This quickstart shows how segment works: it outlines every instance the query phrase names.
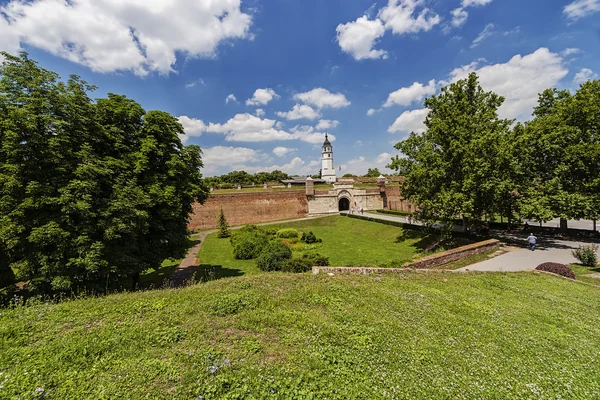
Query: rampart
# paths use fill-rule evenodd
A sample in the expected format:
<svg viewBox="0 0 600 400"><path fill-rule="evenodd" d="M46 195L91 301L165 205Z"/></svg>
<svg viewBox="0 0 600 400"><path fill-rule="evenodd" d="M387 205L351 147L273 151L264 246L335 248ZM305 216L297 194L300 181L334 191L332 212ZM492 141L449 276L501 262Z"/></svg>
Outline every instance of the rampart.
<svg viewBox="0 0 600 400"><path fill-rule="evenodd" d="M273 221L300 217L308 215L308 202L304 191L295 191L285 192L261 192L212 195L203 205L194 204L193 211L188 227L191 230L214 228L221 208L222 208L229 224L232 226Z"/></svg>

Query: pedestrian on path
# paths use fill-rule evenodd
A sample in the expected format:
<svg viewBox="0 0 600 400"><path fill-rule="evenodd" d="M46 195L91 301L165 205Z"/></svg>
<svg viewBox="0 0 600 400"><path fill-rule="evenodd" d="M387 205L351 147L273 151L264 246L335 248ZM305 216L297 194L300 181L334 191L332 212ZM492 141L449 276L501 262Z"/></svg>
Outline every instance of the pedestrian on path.
<svg viewBox="0 0 600 400"><path fill-rule="evenodd" d="M533 233L530 233L529 238L528 236L527 240L529 244L529 247L531 251L534 251L536 247L537 237L534 236Z"/></svg>

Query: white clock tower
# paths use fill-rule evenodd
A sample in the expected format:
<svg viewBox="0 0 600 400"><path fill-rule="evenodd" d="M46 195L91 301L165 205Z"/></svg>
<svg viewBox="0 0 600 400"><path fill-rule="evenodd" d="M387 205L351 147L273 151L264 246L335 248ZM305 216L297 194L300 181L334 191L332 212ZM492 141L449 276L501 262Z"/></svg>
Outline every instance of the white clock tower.
<svg viewBox="0 0 600 400"><path fill-rule="evenodd" d="M333 152L331 143L329 142L327 132L325 136L325 141L322 148L322 163L321 178L329 183L336 183L336 173L333 161Z"/></svg>

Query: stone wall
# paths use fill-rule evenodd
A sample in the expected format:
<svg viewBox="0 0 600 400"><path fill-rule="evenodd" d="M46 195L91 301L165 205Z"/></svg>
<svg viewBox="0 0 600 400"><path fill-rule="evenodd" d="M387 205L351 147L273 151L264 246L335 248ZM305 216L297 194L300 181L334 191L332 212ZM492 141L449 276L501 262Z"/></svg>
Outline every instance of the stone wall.
<svg viewBox="0 0 600 400"><path fill-rule="evenodd" d="M399 186L386 186L386 199L387 199L385 207L386 209L391 210L407 212L416 212L416 207L411 203L402 197L401 192Z"/></svg>
<svg viewBox="0 0 600 400"><path fill-rule="evenodd" d="M497 249L500 245L500 241L495 239L488 240L471 244L431 255L403 265L403 267L419 269L426 269L433 268L450 263L451 262L465 258L472 255L484 253L490 250Z"/></svg>
<svg viewBox="0 0 600 400"><path fill-rule="evenodd" d="M265 192L213 195L206 201L204 205L194 204L193 211L188 226L190 230L202 229L215 227L220 210L222 208L230 226L265 222L302 217L308 215L308 202L304 191L295 191L285 192Z"/></svg>

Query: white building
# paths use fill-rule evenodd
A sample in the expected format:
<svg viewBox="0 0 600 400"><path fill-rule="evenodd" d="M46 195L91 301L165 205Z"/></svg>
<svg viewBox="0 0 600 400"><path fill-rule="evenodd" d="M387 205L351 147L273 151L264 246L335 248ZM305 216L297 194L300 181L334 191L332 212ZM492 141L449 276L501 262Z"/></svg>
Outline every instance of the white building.
<svg viewBox="0 0 600 400"><path fill-rule="evenodd" d="M333 159L333 152L331 143L329 142L327 132L325 136L325 141L322 148L322 161L321 178L329 183L335 183L337 179Z"/></svg>

